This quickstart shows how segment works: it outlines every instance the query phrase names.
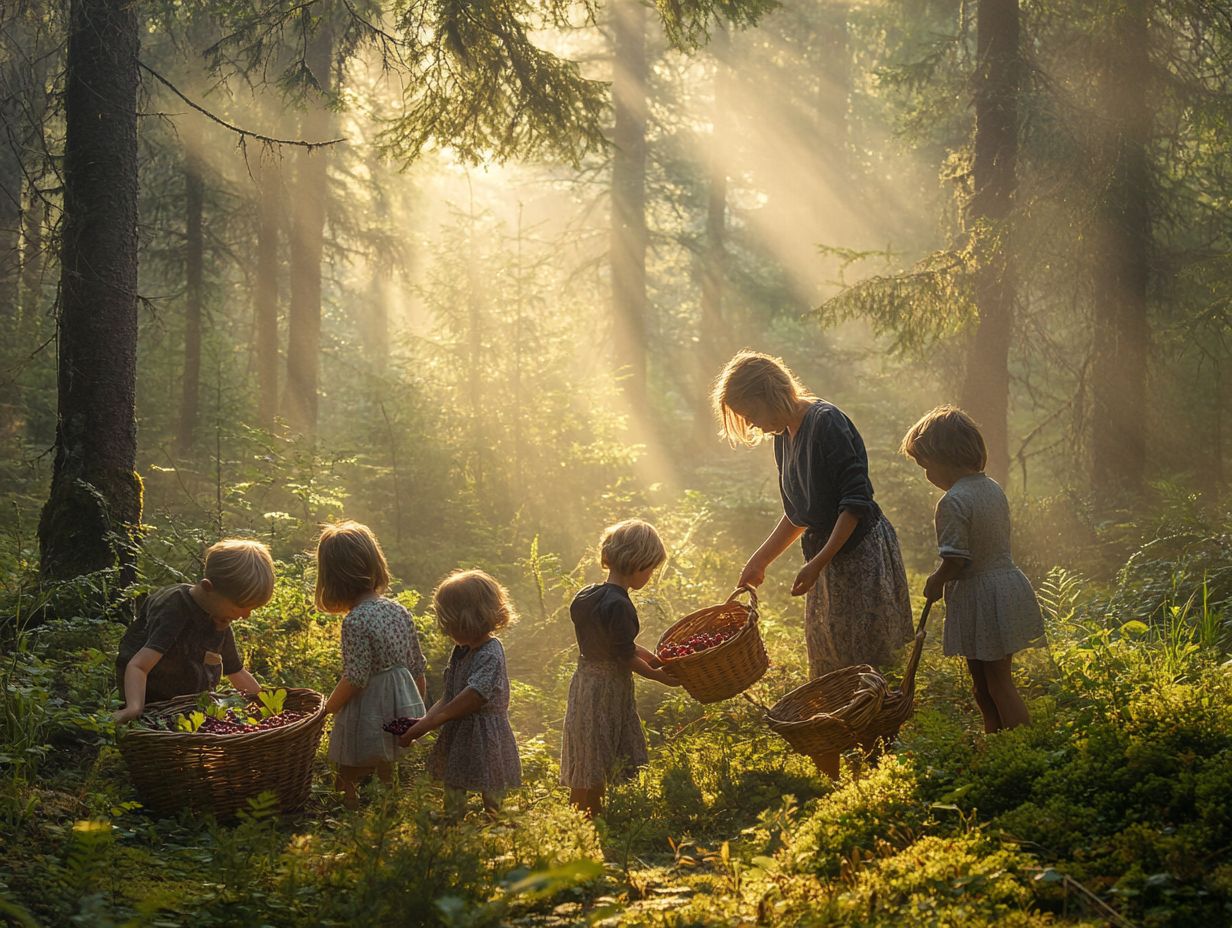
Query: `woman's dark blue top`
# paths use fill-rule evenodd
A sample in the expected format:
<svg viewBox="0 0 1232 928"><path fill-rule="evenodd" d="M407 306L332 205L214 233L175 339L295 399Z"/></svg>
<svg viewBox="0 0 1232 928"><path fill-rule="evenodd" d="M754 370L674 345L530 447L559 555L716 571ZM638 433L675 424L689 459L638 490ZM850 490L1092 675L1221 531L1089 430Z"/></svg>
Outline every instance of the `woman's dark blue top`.
<svg viewBox="0 0 1232 928"><path fill-rule="evenodd" d="M841 512L850 511L859 518L859 523L839 553L845 553L855 548L879 519L881 511L873 499L873 487L869 478L867 453L861 436L849 418L833 404L818 400L806 411L795 435L777 434L774 439L774 450L785 514L792 523L807 529L802 541L806 558L810 559L824 547Z"/></svg>

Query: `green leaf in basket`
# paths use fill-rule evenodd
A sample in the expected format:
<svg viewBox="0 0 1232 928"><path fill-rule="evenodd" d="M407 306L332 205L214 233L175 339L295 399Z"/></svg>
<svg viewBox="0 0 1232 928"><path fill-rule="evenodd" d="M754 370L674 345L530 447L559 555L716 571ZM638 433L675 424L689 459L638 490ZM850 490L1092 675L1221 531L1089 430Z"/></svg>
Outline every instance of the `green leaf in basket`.
<svg viewBox="0 0 1232 928"><path fill-rule="evenodd" d="M204 713L200 711L194 711L194 712L178 716L176 720L176 730L186 732L196 732L204 722L206 717Z"/></svg>
<svg viewBox="0 0 1232 928"><path fill-rule="evenodd" d="M268 718L280 714L283 710L287 694L285 689L281 688L273 691L263 690L257 695L261 705L260 713L262 718Z"/></svg>

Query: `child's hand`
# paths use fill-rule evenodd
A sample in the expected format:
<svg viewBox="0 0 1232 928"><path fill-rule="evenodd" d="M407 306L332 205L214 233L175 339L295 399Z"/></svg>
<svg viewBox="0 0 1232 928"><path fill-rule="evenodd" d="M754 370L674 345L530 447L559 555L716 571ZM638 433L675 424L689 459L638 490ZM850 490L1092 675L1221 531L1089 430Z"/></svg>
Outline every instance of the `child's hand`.
<svg viewBox="0 0 1232 928"><path fill-rule="evenodd" d="M405 748L410 746L417 739L427 732L426 728L422 723L422 719L413 724L404 734L399 737L399 743L401 747Z"/></svg>
<svg viewBox="0 0 1232 928"><path fill-rule="evenodd" d="M940 577L939 572L935 572L927 578L924 588L924 594L926 601L933 602L939 600L943 597L944 593L945 580Z"/></svg>
<svg viewBox="0 0 1232 928"><path fill-rule="evenodd" d="M133 708L123 708L112 713L113 721L117 724L122 724L134 720L140 716L141 710Z"/></svg>
<svg viewBox="0 0 1232 928"><path fill-rule="evenodd" d="M678 687L682 685L670 670L666 668L660 668L655 678L658 682L670 687Z"/></svg>

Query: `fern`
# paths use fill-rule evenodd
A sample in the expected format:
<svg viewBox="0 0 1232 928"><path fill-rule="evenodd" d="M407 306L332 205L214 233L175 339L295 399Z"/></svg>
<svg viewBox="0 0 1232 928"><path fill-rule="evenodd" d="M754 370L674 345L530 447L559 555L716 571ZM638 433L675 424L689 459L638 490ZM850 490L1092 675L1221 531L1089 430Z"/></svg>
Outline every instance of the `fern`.
<svg viewBox="0 0 1232 928"><path fill-rule="evenodd" d="M1079 602L1084 584L1083 577L1062 567L1057 566L1050 569L1048 574L1037 590L1037 597L1045 615L1053 626L1071 623L1077 614Z"/></svg>

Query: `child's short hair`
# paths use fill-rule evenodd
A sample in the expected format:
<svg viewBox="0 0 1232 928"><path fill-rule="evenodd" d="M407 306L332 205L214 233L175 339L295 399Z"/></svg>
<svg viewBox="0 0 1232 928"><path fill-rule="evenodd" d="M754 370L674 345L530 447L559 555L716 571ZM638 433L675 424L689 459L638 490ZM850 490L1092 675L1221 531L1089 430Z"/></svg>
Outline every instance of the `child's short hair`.
<svg viewBox="0 0 1232 928"><path fill-rule="evenodd" d="M446 577L434 590L433 603L438 627L456 641L473 641L488 633L499 631L517 619L504 587L486 572L479 570L457 570Z"/></svg>
<svg viewBox="0 0 1232 928"><path fill-rule="evenodd" d="M987 463L986 445L977 425L969 415L957 407L946 404L934 408L911 427L902 440L900 451L922 465L931 462L983 471Z"/></svg>
<svg viewBox="0 0 1232 928"><path fill-rule="evenodd" d="M275 580L273 560L266 545L257 541L237 539L225 539L211 546L205 554L203 574L216 592L241 608L254 608L264 605L272 598Z"/></svg>
<svg viewBox="0 0 1232 928"><path fill-rule="evenodd" d="M614 524L605 530L600 540L601 563L603 567L627 576L642 570L659 566L666 560L666 550L654 527L641 519L631 519Z"/></svg>
<svg viewBox="0 0 1232 928"><path fill-rule="evenodd" d="M781 359L748 349L740 351L727 362L715 382L711 395L713 407L720 424L720 435L733 444L755 445L765 438L737 409L746 408L750 402L759 402L771 411L789 414L794 412L797 402L802 399L811 401L817 399L803 385Z"/></svg>
<svg viewBox="0 0 1232 928"><path fill-rule="evenodd" d="M348 608L360 597L370 592L383 593L388 589L390 581L388 566L379 542L374 534L367 526L350 520L323 526L316 550L317 569L315 604L320 611L334 612Z"/></svg>

